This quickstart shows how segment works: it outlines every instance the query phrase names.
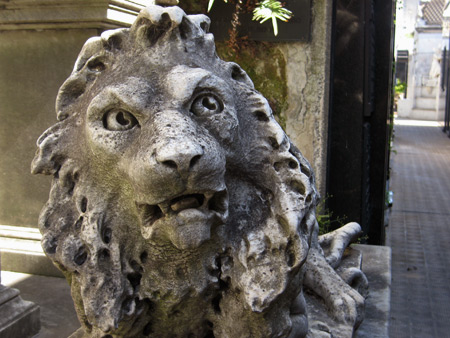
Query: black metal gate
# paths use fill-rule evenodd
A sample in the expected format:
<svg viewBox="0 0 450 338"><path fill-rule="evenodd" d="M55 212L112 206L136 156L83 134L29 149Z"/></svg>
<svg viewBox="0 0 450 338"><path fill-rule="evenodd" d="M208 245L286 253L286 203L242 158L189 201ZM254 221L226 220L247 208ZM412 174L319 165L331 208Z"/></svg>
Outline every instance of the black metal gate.
<svg viewBox="0 0 450 338"><path fill-rule="evenodd" d="M385 236L384 226L385 190L388 165L388 144L389 126L392 109L391 96L392 92L393 30L393 22L395 10L395 2L388 0L335 0L332 45L332 55L331 98L330 102L327 189L328 198L327 205L334 218L344 218L349 221L356 221L360 223L371 244L384 244Z"/></svg>
<svg viewBox="0 0 450 338"><path fill-rule="evenodd" d="M450 137L450 89L449 91L450 85L450 60L449 53L445 47L443 53L442 59L441 78L441 87L443 91L444 89L446 93L445 100L445 114L443 131ZM450 45L450 38L449 40L449 47Z"/></svg>

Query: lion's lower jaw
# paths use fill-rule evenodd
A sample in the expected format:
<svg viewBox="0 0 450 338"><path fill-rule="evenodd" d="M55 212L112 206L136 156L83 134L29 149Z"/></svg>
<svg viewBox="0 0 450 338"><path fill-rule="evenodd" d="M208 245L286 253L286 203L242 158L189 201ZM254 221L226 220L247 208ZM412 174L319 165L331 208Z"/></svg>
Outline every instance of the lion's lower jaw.
<svg viewBox="0 0 450 338"><path fill-rule="evenodd" d="M166 217L155 222L150 226L141 226L141 232L144 239L152 241L156 243L163 243L168 241L180 250L194 249L200 247L203 243L211 238L211 228L215 225L220 224L224 224L226 219L214 213L204 213L195 209L187 209L174 216Z"/></svg>
<svg viewBox="0 0 450 338"><path fill-rule="evenodd" d="M192 194L178 197L168 202L156 205L136 204L140 212L141 228L142 237L155 243L164 243L168 241L180 250L194 249L200 247L203 243L211 238L211 229L215 227L226 223L228 216L228 193L226 189L218 192L213 192L202 194Z"/></svg>

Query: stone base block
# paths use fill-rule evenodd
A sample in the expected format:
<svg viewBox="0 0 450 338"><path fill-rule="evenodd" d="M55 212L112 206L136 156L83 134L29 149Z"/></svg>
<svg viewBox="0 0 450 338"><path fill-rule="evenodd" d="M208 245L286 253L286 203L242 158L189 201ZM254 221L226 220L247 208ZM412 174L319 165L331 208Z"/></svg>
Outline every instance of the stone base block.
<svg viewBox="0 0 450 338"><path fill-rule="evenodd" d="M22 300L19 294L20 294L19 290L0 285L0 338L23 337L22 338L31 337L39 332L40 328L40 311L39 306L31 302Z"/></svg>
<svg viewBox="0 0 450 338"><path fill-rule="evenodd" d="M354 335L355 338L384 338L389 337L390 298L391 282L391 248L386 246L364 245L359 244L351 246L362 252L362 269L366 276L369 282L369 295L366 300L365 311L365 319Z"/></svg>

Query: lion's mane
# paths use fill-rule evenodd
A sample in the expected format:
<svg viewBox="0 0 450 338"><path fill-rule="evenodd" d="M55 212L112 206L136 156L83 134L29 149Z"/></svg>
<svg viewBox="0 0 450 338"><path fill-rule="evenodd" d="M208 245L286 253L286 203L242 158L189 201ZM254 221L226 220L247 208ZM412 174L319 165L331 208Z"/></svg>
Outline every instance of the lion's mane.
<svg viewBox="0 0 450 338"><path fill-rule="evenodd" d="M203 15L187 16L180 8L151 6L142 11L131 28L108 31L86 42L69 77L59 91L56 107L58 122L44 133L37 142L38 150L31 171L54 176L49 199L42 211L39 221L44 251L63 272L71 285L75 306L86 335L100 337L105 335L133 337L146 336L164 337L169 335L204 337L213 335L218 337L241 331L241 336L258 337L270 332L277 336L288 336L296 321L306 321L302 300L301 289L304 263L308 252L315 220L316 191L311 167L274 119L267 101L255 89L250 79L240 67L217 58L212 35L207 33L210 19ZM225 182L228 193L226 217L222 223L216 222L211 231L211 237L198 247L182 250L169 243L157 243L144 237L137 209L133 199L134 192L124 175L109 169L116 165L117 158L105 164L93 153L86 129L86 108L104 85L119 85L125 78L119 74L128 66L138 64L143 60L149 60L162 71L178 65L205 69L229 83L233 91L239 125L229 127L237 135L233 142L221 144L226 158Z"/></svg>

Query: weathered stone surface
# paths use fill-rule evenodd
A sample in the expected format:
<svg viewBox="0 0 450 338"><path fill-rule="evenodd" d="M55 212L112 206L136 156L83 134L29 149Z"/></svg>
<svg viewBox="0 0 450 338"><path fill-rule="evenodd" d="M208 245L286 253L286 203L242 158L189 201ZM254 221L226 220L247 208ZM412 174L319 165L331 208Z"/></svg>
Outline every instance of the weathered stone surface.
<svg viewBox="0 0 450 338"><path fill-rule="evenodd" d="M287 98L287 109L283 113L286 119L286 132L297 147L302 150L304 157L308 159L315 172L317 189L324 196L326 192L328 128L329 100L330 52L333 4L329 1L311 0L311 42L300 42L280 44L279 47L285 56L287 70L286 75L288 93Z"/></svg>
<svg viewBox="0 0 450 338"><path fill-rule="evenodd" d="M306 305L302 290L303 283L321 299L338 325L357 326L362 319L364 298L340 277L337 270L345 247L360 230L358 225L350 224L341 231L319 241L315 210L318 197L311 167L274 119L267 101L255 90L251 81L238 65L220 60L216 55L213 37L208 32L209 19L204 15L187 16L180 8L151 6L142 11L131 28L108 31L86 43L70 76L60 89L57 101L58 123L47 130L38 141L38 151L32 165L32 172L54 175L50 197L40 216L39 225L43 235L42 244L45 252L61 269L71 283L72 293L85 337L305 337L308 333ZM321 244L330 249L323 252Z"/></svg>

